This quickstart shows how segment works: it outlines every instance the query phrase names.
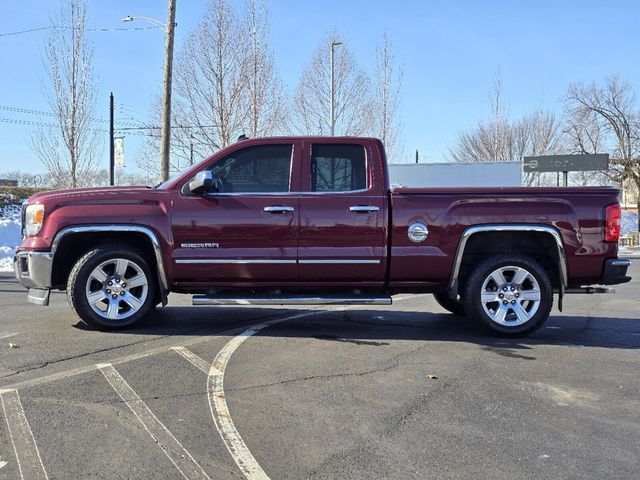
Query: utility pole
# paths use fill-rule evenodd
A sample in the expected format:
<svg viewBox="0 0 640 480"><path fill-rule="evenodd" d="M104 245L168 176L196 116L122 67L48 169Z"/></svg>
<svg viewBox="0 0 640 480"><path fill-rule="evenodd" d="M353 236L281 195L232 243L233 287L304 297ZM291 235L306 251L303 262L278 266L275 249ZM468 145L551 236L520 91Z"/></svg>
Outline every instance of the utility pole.
<svg viewBox="0 0 640 480"><path fill-rule="evenodd" d="M334 69L334 53L335 47L342 44L342 42L333 40L331 44L330 55L330 135L334 137L335 131L335 92Z"/></svg>
<svg viewBox="0 0 640 480"><path fill-rule="evenodd" d="M419 162L419 154L418 149L416 149L415 156L415 163L418 164Z"/></svg>
<svg viewBox="0 0 640 480"><path fill-rule="evenodd" d="M109 133L110 139L109 143L110 161L109 167L110 175L110 185L114 187L114 96L111 91L110 98L110 124Z"/></svg>
<svg viewBox="0 0 640 480"><path fill-rule="evenodd" d="M164 92L162 122L161 139L161 181L166 181L169 177L170 143L171 127L171 103L172 73L173 53L175 22L176 4L176 0L169 0L168 5L168 18L166 26L165 72L164 73Z"/></svg>

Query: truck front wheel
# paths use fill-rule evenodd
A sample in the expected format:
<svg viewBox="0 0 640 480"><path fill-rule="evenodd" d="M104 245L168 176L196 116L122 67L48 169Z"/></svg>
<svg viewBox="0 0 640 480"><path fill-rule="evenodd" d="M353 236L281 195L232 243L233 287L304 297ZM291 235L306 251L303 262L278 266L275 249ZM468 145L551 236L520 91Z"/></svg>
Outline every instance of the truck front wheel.
<svg viewBox="0 0 640 480"><path fill-rule="evenodd" d="M101 245L89 251L76 262L68 278L67 297L72 308L84 323L96 329L115 329L129 326L140 320L155 306L156 286L148 263L143 256L124 245Z"/></svg>
<svg viewBox="0 0 640 480"><path fill-rule="evenodd" d="M551 311L553 300L553 289L547 273L541 265L529 256L516 254L495 255L477 266L467 281L463 296L465 309L470 317L477 319L495 335L516 337L526 335L538 329L547 319Z"/></svg>

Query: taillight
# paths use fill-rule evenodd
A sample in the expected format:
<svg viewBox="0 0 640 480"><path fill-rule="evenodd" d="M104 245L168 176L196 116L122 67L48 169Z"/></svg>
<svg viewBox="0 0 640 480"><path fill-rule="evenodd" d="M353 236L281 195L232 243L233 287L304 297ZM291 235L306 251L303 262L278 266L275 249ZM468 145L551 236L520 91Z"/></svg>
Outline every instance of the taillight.
<svg viewBox="0 0 640 480"><path fill-rule="evenodd" d="M606 242L618 242L620 237L621 231L621 212L620 205L616 203L606 207L605 239Z"/></svg>

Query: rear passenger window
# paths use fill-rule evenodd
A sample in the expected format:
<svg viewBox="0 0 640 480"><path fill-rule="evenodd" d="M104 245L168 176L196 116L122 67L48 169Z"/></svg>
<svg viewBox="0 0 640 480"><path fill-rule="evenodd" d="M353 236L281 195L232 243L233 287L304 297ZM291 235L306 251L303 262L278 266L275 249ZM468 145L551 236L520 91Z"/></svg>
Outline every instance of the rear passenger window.
<svg viewBox="0 0 640 480"><path fill-rule="evenodd" d="M360 145L348 144L338 145L334 144L328 145L319 144L312 147L311 183L311 190L319 192L340 192L368 189L366 159L364 147Z"/></svg>

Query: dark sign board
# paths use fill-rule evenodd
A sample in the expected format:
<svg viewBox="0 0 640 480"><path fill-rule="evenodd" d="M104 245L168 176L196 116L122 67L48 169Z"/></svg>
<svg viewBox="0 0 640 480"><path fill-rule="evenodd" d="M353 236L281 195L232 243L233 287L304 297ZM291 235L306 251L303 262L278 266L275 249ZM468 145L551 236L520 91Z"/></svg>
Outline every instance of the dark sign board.
<svg viewBox="0 0 640 480"><path fill-rule="evenodd" d="M18 180L4 179L0 179L0 186L18 186Z"/></svg>
<svg viewBox="0 0 640 480"><path fill-rule="evenodd" d="M582 155L554 155L540 156L524 157L523 164L524 172L557 172L580 171L608 170L609 166L609 154L584 154Z"/></svg>

